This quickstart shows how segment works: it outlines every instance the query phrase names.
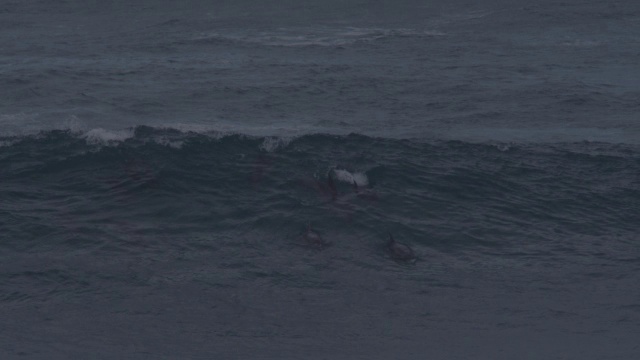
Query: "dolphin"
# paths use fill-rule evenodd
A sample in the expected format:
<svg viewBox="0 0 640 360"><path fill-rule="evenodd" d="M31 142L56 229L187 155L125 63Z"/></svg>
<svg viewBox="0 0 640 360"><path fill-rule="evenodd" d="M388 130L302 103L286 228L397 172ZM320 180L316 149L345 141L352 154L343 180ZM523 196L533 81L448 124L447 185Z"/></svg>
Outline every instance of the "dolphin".
<svg viewBox="0 0 640 360"><path fill-rule="evenodd" d="M322 181L318 179L313 178L308 180L302 180L303 185L314 188L318 193L322 197L329 199L334 202L338 196L338 189L330 170L326 176L326 181Z"/></svg>
<svg viewBox="0 0 640 360"><path fill-rule="evenodd" d="M400 243L396 242L391 233L389 233L389 240L387 248L392 258L396 260L403 261L411 261L409 262L415 261L417 257L412 249L407 245Z"/></svg>
<svg viewBox="0 0 640 360"><path fill-rule="evenodd" d="M320 234L312 229L309 221L307 229L304 233L302 237L305 241L305 245L313 246L319 248L323 248L331 244L327 241L326 241Z"/></svg>

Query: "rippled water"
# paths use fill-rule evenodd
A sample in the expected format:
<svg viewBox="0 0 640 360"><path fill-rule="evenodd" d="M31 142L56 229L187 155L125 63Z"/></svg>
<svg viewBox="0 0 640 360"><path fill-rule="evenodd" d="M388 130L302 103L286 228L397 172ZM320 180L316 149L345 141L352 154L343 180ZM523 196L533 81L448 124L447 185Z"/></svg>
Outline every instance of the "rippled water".
<svg viewBox="0 0 640 360"><path fill-rule="evenodd" d="M0 314L0 353L3 359L129 358L138 359L230 358L585 359L634 359L638 353L639 296L640 142L637 56L640 7L635 3L537 2L358 3L352 1L263 3L245 0L238 2L137 3L9 2L0 6ZM395 261L387 250L388 233L417 252L417 262ZM310 226L329 246L310 245L303 235Z"/></svg>

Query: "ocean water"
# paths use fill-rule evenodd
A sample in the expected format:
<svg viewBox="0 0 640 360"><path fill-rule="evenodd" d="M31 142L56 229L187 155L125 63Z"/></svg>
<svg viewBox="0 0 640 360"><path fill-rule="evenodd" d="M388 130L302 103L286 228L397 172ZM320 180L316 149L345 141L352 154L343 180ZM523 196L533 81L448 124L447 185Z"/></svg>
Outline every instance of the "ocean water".
<svg viewBox="0 0 640 360"><path fill-rule="evenodd" d="M640 359L640 67L640 3L632 1L392 1L148 1L144 2L2 1L0 7L0 359ZM416 261L396 261L387 249L389 234L415 251ZM327 241L323 246L311 245L304 235L309 227Z"/></svg>

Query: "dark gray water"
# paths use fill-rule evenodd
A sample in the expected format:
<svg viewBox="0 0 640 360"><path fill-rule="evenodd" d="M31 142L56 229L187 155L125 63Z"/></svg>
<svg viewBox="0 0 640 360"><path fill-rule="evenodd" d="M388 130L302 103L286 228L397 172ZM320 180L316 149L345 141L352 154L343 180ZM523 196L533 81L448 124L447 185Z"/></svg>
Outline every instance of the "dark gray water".
<svg viewBox="0 0 640 360"><path fill-rule="evenodd" d="M640 86L640 2L493 2L259 1L116 2L88 4L80 1L5 1L0 3L0 359L11 359L635 359L640 357L640 225ZM395 261L387 249L388 233L417 253L416 262ZM324 241L310 245L304 234L310 225Z"/></svg>

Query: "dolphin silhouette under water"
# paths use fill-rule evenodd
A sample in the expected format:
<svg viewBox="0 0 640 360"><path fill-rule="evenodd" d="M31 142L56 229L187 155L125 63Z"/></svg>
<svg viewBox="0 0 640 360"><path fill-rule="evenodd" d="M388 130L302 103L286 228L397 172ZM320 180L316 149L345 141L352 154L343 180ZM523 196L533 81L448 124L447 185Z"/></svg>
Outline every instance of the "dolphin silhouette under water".
<svg viewBox="0 0 640 360"><path fill-rule="evenodd" d="M407 245L400 243L396 242L391 233L389 233L389 240L387 248L392 258L396 260L405 261L415 261L417 258L413 250Z"/></svg>
<svg viewBox="0 0 640 360"><path fill-rule="evenodd" d="M329 246L330 242L326 240L317 232L312 229L310 222L309 222L306 230L302 236L302 238L304 241L304 245L311 246L319 248L323 248Z"/></svg>

